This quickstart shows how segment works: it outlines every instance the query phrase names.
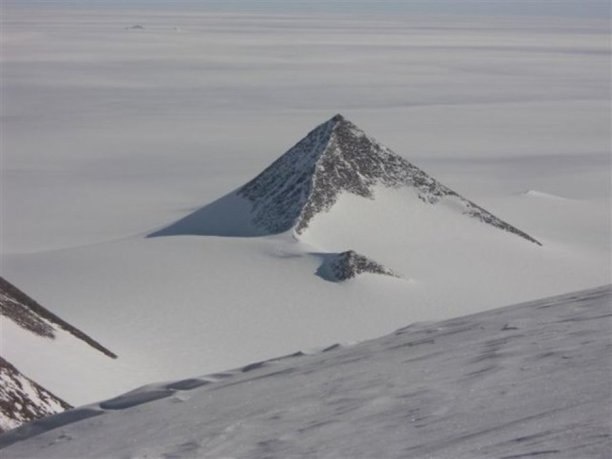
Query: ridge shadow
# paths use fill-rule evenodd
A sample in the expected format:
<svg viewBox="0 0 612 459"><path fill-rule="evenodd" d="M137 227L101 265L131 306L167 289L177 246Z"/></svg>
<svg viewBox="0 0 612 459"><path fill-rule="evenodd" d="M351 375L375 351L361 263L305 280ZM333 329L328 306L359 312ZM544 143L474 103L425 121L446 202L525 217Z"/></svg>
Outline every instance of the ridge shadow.
<svg viewBox="0 0 612 459"><path fill-rule="evenodd" d="M251 209L252 205L248 200L238 195L235 190L204 206L171 224L163 228L147 234L146 238L186 235L232 237L259 237L274 234L261 228L255 227L252 223Z"/></svg>

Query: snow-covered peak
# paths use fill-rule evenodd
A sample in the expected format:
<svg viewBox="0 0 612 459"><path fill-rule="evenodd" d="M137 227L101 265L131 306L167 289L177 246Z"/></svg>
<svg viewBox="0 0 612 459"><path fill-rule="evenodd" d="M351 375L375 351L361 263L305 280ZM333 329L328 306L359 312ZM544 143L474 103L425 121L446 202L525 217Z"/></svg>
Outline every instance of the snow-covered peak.
<svg viewBox="0 0 612 459"><path fill-rule="evenodd" d="M248 199L252 204L252 220L254 225L272 233L284 232L293 228L298 236L302 234L318 214L330 211L343 192L374 200L374 189L378 184L388 188L408 187L415 190L419 199L428 204L435 204L445 197L455 197L459 202L464 214L538 244L536 240L522 231L496 217L476 204L464 198L431 177L423 171L372 138L338 113L329 120L318 126L260 174L238 191L238 195Z"/></svg>
<svg viewBox="0 0 612 459"><path fill-rule="evenodd" d="M375 201L375 190L382 188L409 192L404 199L413 199L416 193L417 201L426 206L434 205L446 198L452 198L458 217L462 218L462 214L540 245L536 239L499 218L445 186L405 159L378 142L338 113L315 128L250 182L167 227L152 233L151 237L185 234L249 237L280 233L292 230L297 237L302 236L318 216L330 212L341 196L347 194Z"/></svg>
<svg viewBox="0 0 612 459"><path fill-rule="evenodd" d="M569 200L568 198L554 194L541 191L537 190L529 190L522 192L521 195L532 198L542 199L563 200Z"/></svg>

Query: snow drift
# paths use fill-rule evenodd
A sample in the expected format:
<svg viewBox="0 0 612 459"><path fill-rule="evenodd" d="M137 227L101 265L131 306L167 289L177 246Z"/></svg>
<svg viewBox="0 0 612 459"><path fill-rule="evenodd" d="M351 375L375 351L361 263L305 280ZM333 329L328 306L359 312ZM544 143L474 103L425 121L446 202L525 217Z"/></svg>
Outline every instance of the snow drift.
<svg viewBox="0 0 612 459"><path fill-rule="evenodd" d="M432 458L604 457L612 448L610 425L611 317L612 287L606 286L434 323L415 323L387 336L349 347L335 346L314 355L295 354L212 375L150 385L115 398L38 421L0 436L4 458L128 457L337 458Z"/></svg>

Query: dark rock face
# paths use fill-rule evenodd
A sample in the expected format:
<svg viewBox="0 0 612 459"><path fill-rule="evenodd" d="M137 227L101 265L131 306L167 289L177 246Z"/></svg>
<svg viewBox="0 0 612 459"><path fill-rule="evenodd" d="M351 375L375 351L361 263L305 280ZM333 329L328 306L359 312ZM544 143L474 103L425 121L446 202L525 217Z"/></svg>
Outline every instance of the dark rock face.
<svg viewBox="0 0 612 459"><path fill-rule="evenodd" d="M26 330L41 336L53 339L55 327L63 329L77 338L85 342L92 347L112 358L117 358L115 354L78 329L69 324L45 308L2 277L0 277L0 315L10 319Z"/></svg>
<svg viewBox="0 0 612 459"><path fill-rule="evenodd" d="M454 197L464 208L464 214L537 244L541 245L537 240L493 215L440 183L403 158L377 142L339 114L316 128L254 179L241 188L237 193L252 202L253 223L272 233L278 233L294 228L297 234L303 233L316 215L330 210L342 192L346 192L372 199L374 185L382 185L389 188L410 187L416 190L418 197L426 203L435 204L445 197Z"/></svg>
<svg viewBox="0 0 612 459"><path fill-rule="evenodd" d="M325 279L336 282L344 281L353 278L362 273L370 273L386 275L394 277L399 277L394 272L380 264L352 250L350 250L334 255L323 263L319 270L318 274Z"/></svg>
<svg viewBox="0 0 612 459"><path fill-rule="evenodd" d="M312 194L313 184L319 159L325 152L330 141L333 130L336 124L332 119L316 128L254 179L245 185L237 193L250 200L253 206L252 213L254 223L273 233L283 232L291 228L301 220L302 209L307 206Z"/></svg>
<svg viewBox="0 0 612 459"><path fill-rule="evenodd" d="M42 307L36 303L7 281L0 277L0 314L11 319L23 328L32 332L40 336L51 338L55 337L53 327L39 315L35 311L37 307Z"/></svg>
<svg viewBox="0 0 612 459"><path fill-rule="evenodd" d="M53 394L22 374L10 363L0 357L0 433L11 429L27 422L60 412L72 407Z"/></svg>

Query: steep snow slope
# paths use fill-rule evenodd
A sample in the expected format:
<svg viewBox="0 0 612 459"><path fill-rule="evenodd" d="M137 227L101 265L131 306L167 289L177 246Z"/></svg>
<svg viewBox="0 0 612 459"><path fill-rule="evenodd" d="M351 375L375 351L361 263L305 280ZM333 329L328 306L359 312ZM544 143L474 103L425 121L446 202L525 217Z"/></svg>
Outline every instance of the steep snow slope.
<svg viewBox="0 0 612 459"><path fill-rule="evenodd" d="M606 286L435 323L415 323L390 335L349 347L334 346L316 355L296 354L213 375L151 385L113 399L42 420L0 436L5 458L127 457L338 458L517 458L521 457L588 458L606 457L612 447L610 422L612 395L610 383L612 335L612 287Z"/></svg>
<svg viewBox="0 0 612 459"><path fill-rule="evenodd" d="M17 400L21 408L17 407L13 402L1 404L2 414L13 418L13 412L23 410L24 416L56 412L65 404L45 389L78 404L87 401L92 390L96 392L101 390L108 393L110 381L116 379L111 375L120 365L114 360L117 356L92 338L51 312L6 280L0 277L0 355L5 358L2 373L9 385L2 395L3 400ZM110 386L116 390L117 380ZM129 387L130 382L125 382L125 387ZM105 379L99 377L106 373ZM28 377L21 375L22 370ZM15 421L24 419L17 417ZM27 378L33 378L36 383ZM24 399L19 401L15 397Z"/></svg>
<svg viewBox="0 0 612 459"><path fill-rule="evenodd" d="M39 304L34 300L2 277L0 277L0 314L6 318L11 320L23 328L37 335L49 338L55 338L55 334L58 329L62 329L97 350L109 357L113 358L117 357L114 353L103 346L81 331L66 322Z"/></svg>
<svg viewBox="0 0 612 459"><path fill-rule="evenodd" d="M65 402L19 372L20 371L0 356L0 432L4 432L15 428L27 422L61 412L71 407Z"/></svg>

